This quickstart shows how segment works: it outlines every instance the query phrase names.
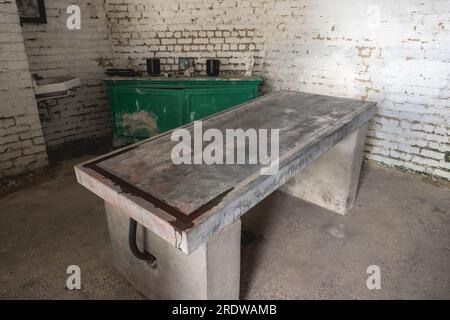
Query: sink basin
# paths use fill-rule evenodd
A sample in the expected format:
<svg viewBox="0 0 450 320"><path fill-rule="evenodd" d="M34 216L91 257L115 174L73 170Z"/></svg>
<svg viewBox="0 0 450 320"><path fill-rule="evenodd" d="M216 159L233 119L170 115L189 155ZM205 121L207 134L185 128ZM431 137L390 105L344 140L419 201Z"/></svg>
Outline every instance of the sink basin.
<svg viewBox="0 0 450 320"><path fill-rule="evenodd" d="M41 80L38 80L33 83L34 87L35 95L46 95L54 93L58 93L65 92L73 88L81 85L80 78L76 77L66 76L61 76L59 77L49 78Z"/></svg>

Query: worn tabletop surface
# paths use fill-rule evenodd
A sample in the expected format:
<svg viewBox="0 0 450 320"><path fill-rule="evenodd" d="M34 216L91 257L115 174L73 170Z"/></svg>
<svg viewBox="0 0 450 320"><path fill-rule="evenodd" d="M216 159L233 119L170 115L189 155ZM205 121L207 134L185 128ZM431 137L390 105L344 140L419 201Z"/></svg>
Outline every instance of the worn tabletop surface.
<svg viewBox="0 0 450 320"><path fill-rule="evenodd" d="M141 203L146 202L150 204L144 211L154 207L159 213L159 218L168 222L176 232L188 232L208 219L213 230L201 231L202 237L215 232L253 206L258 201L238 200L243 194L255 189L272 178L270 185L274 188L283 183L289 176L294 174L294 168L277 176L260 176L261 164L256 164L215 164L175 165L171 158L172 147L178 143L171 141L171 131L84 164L78 167L77 176L88 174L101 182L107 179L110 186L119 193L131 195L128 200ZM298 92L284 91L268 95L210 117L203 121L203 132L210 128L216 128L225 134L225 129L279 129L279 147L280 169L293 162L322 141L341 130L342 134L330 143L335 143L349 132L370 119L376 111L375 103ZM224 223L209 219L215 212L224 211L233 203L232 213L223 213L220 219L228 221ZM315 157L327 150L325 145L307 157ZM270 188L266 186L263 190L258 191L256 198L263 198ZM80 182L95 192L91 182L87 183ZM186 126L193 138L193 125ZM157 232L163 233L159 224ZM156 214L153 210L146 215ZM237 205L241 210L236 212Z"/></svg>

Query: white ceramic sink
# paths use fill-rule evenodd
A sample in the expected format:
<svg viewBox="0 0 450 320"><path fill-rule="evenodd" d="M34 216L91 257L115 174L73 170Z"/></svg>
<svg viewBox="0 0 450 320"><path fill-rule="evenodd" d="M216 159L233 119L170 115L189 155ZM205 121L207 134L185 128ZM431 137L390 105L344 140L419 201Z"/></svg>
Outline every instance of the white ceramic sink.
<svg viewBox="0 0 450 320"><path fill-rule="evenodd" d="M34 87L35 95L48 95L54 93L58 93L65 92L73 88L81 85L80 78L68 76L61 76L59 77L49 78L41 80L34 81L33 83Z"/></svg>

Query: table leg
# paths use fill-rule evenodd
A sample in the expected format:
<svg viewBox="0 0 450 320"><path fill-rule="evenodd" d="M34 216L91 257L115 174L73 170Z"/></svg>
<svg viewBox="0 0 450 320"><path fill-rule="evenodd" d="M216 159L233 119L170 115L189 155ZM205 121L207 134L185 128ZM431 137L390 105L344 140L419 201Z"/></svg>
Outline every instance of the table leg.
<svg viewBox="0 0 450 320"><path fill-rule="evenodd" d="M363 154L367 128L367 123L356 130L314 161L307 167L294 176L279 189L293 196L315 204L340 214L345 214L349 212L353 205L355 200Z"/></svg>
<svg viewBox="0 0 450 320"><path fill-rule="evenodd" d="M137 244L140 250L149 252L157 258L156 266L152 266L150 262L137 259L132 253L129 246L129 216L105 202L108 225L112 246L114 263L117 269L140 291L147 297L151 299L239 299L240 263L240 246L241 220L237 221L223 229L216 235L189 255L184 253L152 232L139 225L137 229Z"/></svg>

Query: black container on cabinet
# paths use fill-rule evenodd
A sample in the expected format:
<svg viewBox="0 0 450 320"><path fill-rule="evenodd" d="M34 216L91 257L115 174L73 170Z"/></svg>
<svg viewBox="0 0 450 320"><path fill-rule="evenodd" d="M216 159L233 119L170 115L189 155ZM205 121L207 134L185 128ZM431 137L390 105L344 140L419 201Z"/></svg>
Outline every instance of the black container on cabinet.
<svg viewBox="0 0 450 320"><path fill-rule="evenodd" d="M216 59L208 59L206 61L206 65L207 69L206 71L208 76L218 76L220 72L220 60Z"/></svg>
<svg viewBox="0 0 450 320"><path fill-rule="evenodd" d="M148 58L150 59L146 59L147 65L147 73L150 75L159 75L160 73L160 59L154 58Z"/></svg>

